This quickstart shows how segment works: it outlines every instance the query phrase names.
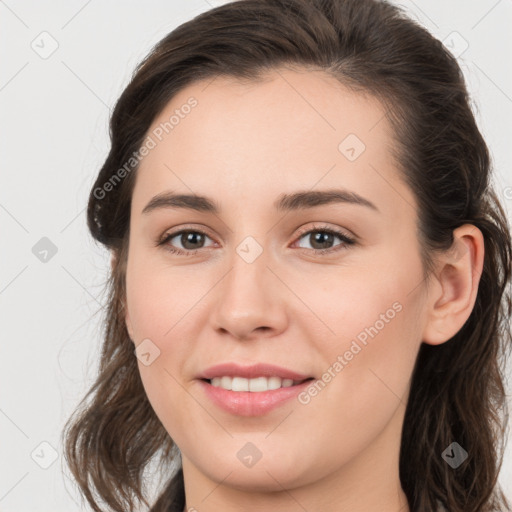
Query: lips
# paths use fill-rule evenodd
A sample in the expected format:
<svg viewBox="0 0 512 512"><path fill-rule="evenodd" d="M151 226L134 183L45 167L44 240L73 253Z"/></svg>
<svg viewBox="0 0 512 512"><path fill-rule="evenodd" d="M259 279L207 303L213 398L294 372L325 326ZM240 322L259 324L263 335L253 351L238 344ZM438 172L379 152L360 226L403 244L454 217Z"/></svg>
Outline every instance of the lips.
<svg viewBox="0 0 512 512"><path fill-rule="evenodd" d="M260 377L279 377L282 379L289 379L301 382L311 378L314 376L301 373L282 367L271 364L261 363L245 366L231 362L214 365L208 368L196 376L197 379L206 380L211 380L212 378L225 376L236 377L241 377L249 379Z"/></svg>
<svg viewBox="0 0 512 512"><path fill-rule="evenodd" d="M200 388L205 395L214 405L230 414L240 416L264 416L275 408L283 406L294 398L309 385L309 381L314 380L312 376L289 369L271 364L261 363L250 365L243 365L232 362L228 362L209 367L196 376ZM246 391L240 390L229 390L218 386L218 379L223 377L238 377L249 380L261 377L280 377L283 381L289 378L289 385L293 380L293 385L275 389ZM212 385L211 379L216 379L216 385Z"/></svg>
<svg viewBox="0 0 512 512"><path fill-rule="evenodd" d="M215 407L231 415L243 417L250 417L265 416L270 413L275 409L287 405L310 385L309 379L299 384L272 390L256 392L246 391L234 391L225 389L211 385L207 380L199 379L197 382L201 392Z"/></svg>

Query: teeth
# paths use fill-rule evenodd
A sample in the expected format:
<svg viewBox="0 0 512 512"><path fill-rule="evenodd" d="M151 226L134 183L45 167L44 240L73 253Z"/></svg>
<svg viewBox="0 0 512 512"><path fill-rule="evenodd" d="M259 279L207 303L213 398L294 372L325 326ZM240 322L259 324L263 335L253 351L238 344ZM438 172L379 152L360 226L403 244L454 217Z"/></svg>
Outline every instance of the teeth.
<svg viewBox="0 0 512 512"><path fill-rule="evenodd" d="M302 381L294 381L291 379L281 379L280 377L274 376L269 378L265 377L258 377L249 379L240 377L221 376L223 377L214 377L210 382L213 386L222 388L227 390L240 391L260 392L278 389L282 387L289 387L297 384Z"/></svg>

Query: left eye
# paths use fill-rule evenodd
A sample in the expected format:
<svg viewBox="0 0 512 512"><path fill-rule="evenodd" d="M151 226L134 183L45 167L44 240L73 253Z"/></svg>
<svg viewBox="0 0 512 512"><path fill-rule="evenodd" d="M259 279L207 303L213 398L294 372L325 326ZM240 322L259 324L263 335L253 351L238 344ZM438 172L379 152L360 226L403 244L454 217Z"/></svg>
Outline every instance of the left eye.
<svg viewBox="0 0 512 512"><path fill-rule="evenodd" d="M335 251L345 247L348 245L352 245L355 241L343 233L337 231L332 229L322 228L315 228L304 233L299 237L299 241L303 238L309 237L310 243L320 245L320 247L313 247L313 250L318 251ZM332 243L335 238L337 238L343 242L333 247L328 247L328 245Z"/></svg>

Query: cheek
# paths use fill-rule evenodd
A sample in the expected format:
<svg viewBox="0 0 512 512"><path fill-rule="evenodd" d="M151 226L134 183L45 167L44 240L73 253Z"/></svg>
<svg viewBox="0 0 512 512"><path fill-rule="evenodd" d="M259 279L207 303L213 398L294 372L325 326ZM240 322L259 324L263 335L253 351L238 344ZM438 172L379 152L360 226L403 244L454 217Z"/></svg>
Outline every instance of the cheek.
<svg viewBox="0 0 512 512"><path fill-rule="evenodd" d="M373 285L364 287L359 284L340 298L339 290L335 295L323 296L323 301L310 295L311 299L318 300L317 307L324 303L322 320L335 332L314 336L315 350L323 362L320 379L301 396L305 418L324 418L326 424L334 427L325 427L327 435L337 439L337 433L344 432L344 439L350 439L350 445L344 445L341 439L337 445L333 440L331 448L347 456L364 446L386 426L397 410L405 410L410 380L418 349L420 332L417 319L421 308L421 302L410 291L410 287L397 283L372 281Z"/></svg>
<svg viewBox="0 0 512 512"><path fill-rule="evenodd" d="M149 339L157 348L155 353L159 355L147 366L139 360L138 365L142 381L149 400L158 417L170 428L179 430L179 424L174 424L175 416L166 417L170 411L180 410L180 415L187 415L189 407L195 407L182 387L183 376L181 372L185 363L190 360L195 348L193 340L197 339L200 326L196 316L204 309L204 298L213 284L196 277L183 266L173 268L147 262L134 251L128 263L126 282L127 306L136 346Z"/></svg>
<svg viewBox="0 0 512 512"><path fill-rule="evenodd" d="M421 339L424 302L420 294L421 287L413 285L421 282L422 270L421 263L416 254L410 254L407 267L399 267L391 262L399 255L391 255L363 271L346 269L340 270L338 279L329 276L315 281L317 286L297 288L297 294L307 298L308 306L316 315L302 315L301 331L308 333L323 363L323 380L337 381L333 388L337 388L339 392L354 397L372 395L376 387L389 387L389 393L402 396L406 391Z"/></svg>
<svg viewBox="0 0 512 512"><path fill-rule="evenodd" d="M198 281L190 271L183 266L174 268L156 265L152 262L145 263L135 255L128 265L126 282L127 296L127 305L136 341L140 341L145 338L160 340L167 339L183 329L183 321L194 315L195 308L200 308L202 297L208 292L208 285L204 280Z"/></svg>

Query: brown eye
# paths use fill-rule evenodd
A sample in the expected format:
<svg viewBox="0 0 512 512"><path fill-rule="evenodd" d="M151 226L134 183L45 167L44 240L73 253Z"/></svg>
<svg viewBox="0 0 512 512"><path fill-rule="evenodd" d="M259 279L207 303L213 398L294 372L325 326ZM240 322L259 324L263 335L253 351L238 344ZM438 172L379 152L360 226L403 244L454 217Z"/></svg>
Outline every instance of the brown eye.
<svg viewBox="0 0 512 512"><path fill-rule="evenodd" d="M205 235L196 231L183 231L179 236L180 236L179 240L183 247L188 250L198 249L197 245L201 245L201 243L204 243L204 239Z"/></svg>
<svg viewBox="0 0 512 512"><path fill-rule="evenodd" d="M349 237L345 234L329 228L320 228L318 227L304 232L300 235L299 240L306 239L310 243L312 251L324 251L333 252L344 248L355 243L355 240ZM335 242L336 238L342 242L333 246L332 244ZM304 248L304 247L299 245L299 247Z"/></svg>
<svg viewBox="0 0 512 512"><path fill-rule="evenodd" d="M167 234L162 241L157 244L163 246L170 252L185 255L190 255L194 254L199 250L204 248L205 238L210 238L207 234L199 230L183 230ZM181 247L176 247L175 244L181 244ZM175 240L177 240L171 244L171 240Z"/></svg>

